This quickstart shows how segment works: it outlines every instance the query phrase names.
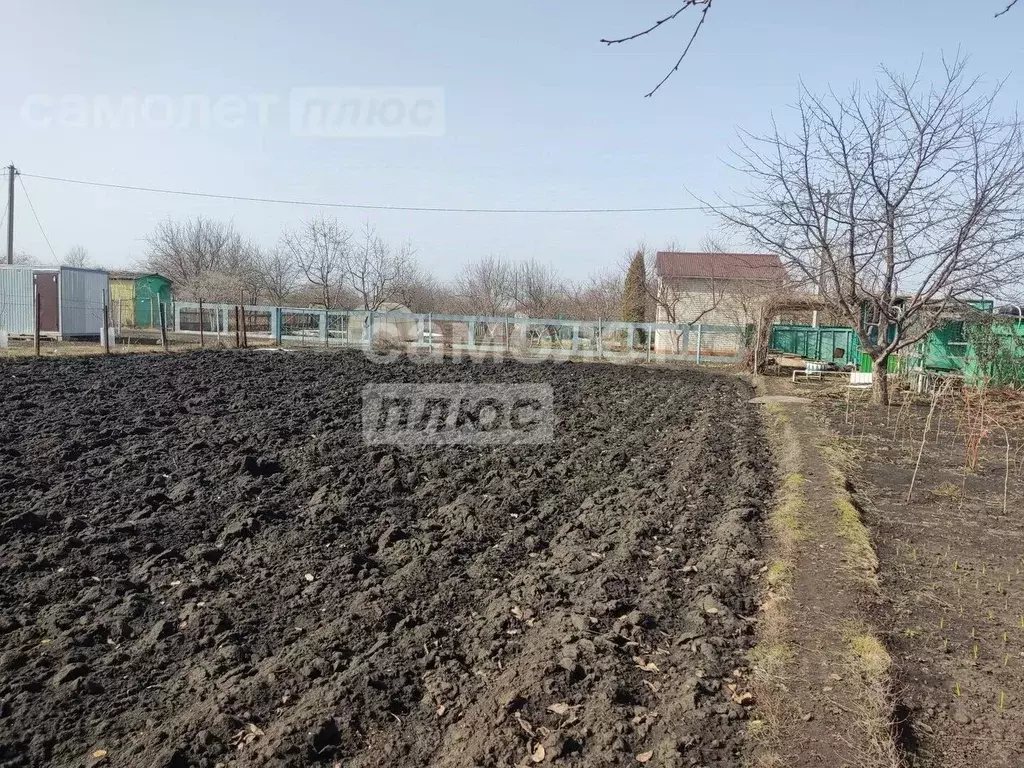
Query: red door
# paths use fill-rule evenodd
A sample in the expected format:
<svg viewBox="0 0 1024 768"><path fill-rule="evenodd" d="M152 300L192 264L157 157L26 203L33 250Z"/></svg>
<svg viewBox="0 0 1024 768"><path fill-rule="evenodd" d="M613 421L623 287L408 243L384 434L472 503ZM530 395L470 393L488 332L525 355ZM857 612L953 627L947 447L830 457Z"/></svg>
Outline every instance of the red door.
<svg viewBox="0 0 1024 768"><path fill-rule="evenodd" d="M58 273L52 272L34 272L35 288L39 298L39 320L41 332L59 332L59 316Z"/></svg>

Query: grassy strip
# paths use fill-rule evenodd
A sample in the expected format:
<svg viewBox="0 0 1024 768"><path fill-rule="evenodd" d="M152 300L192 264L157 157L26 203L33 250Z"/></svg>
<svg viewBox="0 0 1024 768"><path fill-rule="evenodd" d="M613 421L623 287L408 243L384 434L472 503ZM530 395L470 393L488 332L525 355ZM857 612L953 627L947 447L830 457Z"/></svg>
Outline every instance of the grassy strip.
<svg viewBox="0 0 1024 768"><path fill-rule="evenodd" d="M786 614L786 604L790 598L795 574L795 551L798 543L810 537L803 518L807 502L805 493L806 479L801 473L802 459L799 445L783 407L777 404L769 404L767 408L769 433L780 468L782 478L769 518L774 544L773 559L767 567L766 578L768 588L762 604L758 630L758 644L750 654L752 691L757 701L756 717L748 723L749 732L757 747L753 768L781 768L785 764L780 755L781 736L784 722L798 716L785 693L786 673L797 653L786 641L789 619Z"/></svg>
<svg viewBox="0 0 1024 768"><path fill-rule="evenodd" d="M848 662L861 682L861 690L854 703L856 721L861 731L867 735L870 753L859 757L861 764L878 768L900 768L902 761L894 740L893 699L891 672L892 660L884 645L870 627L862 623L846 626L845 632L849 653ZM855 458L838 440L822 447L822 453L828 463L835 490L835 506L837 513L836 533L845 543L846 563L858 581L873 594L877 588L878 558L870 539L870 534L850 493L848 479L857 466Z"/></svg>
<svg viewBox="0 0 1024 768"><path fill-rule="evenodd" d="M869 534L861 519L860 513L844 490L843 492L837 495L835 503L838 513L837 533L846 543L847 563L855 569L873 587L877 586L876 574L879 566L877 556L870 541Z"/></svg>
<svg viewBox="0 0 1024 768"><path fill-rule="evenodd" d="M894 741L892 713L892 700L893 696L891 675L892 659L882 643L867 627L854 627L848 634L851 664L863 684L862 695L856 700L854 715L861 730L869 735L870 753L864 756L862 764L884 768L900 768L904 764Z"/></svg>
<svg viewBox="0 0 1024 768"><path fill-rule="evenodd" d="M872 590L877 588L877 574L879 562L870 539L870 534L862 519L861 514L848 490L848 476L856 469L856 460L846 448L836 439L821 447L822 454L829 466L829 471L835 487L835 506L837 513L837 535L846 543L846 562L856 572L858 579Z"/></svg>
<svg viewBox="0 0 1024 768"><path fill-rule="evenodd" d="M757 747L752 768L782 768L787 762L782 758L783 730L800 716L786 690L788 676L798 652L785 641L793 618L787 606L795 576L797 545L814 537L806 521L807 503L803 458L799 439L781 405L769 404L767 421L782 479L769 520L775 544L773 558L766 571L768 590L762 607L757 646L751 654L753 690L758 701L757 717L749 723L749 732ZM845 629L841 663L851 669L851 678L861 683L854 703L857 730L865 734L869 753L857 755L857 764L870 768L900 768L900 758L893 739L890 668L892 661L881 642L868 627L859 624ZM855 582L875 591L878 562L867 529L849 491L847 480L856 468L856 460L837 440L821 448L830 476L836 515L835 533L845 545L845 561Z"/></svg>

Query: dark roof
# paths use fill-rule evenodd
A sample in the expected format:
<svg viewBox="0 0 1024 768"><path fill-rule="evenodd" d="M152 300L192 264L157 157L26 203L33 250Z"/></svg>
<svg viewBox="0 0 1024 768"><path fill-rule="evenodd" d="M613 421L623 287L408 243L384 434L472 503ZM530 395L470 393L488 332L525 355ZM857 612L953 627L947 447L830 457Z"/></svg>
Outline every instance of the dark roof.
<svg viewBox="0 0 1024 768"><path fill-rule="evenodd" d="M740 280L783 281L787 278L780 258L776 255L768 254L705 253L696 252L657 252L655 270L658 276L676 278L714 278Z"/></svg>
<svg viewBox="0 0 1024 768"><path fill-rule="evenodd" d="M158 273L148 273L126 270L110 270L108 274L110 279L119 280L137 280L146 277L156 277L171 282L169 279Z"/></svg>

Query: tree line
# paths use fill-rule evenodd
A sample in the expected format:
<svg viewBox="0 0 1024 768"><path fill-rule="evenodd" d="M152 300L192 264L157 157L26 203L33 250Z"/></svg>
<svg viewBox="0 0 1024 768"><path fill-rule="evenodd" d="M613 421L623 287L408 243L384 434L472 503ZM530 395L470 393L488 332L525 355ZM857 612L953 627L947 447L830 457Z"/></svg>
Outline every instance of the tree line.
<svg viewBox="0 0 1024 768"><path fill-rule="evenodd" d="M239 232L234 224L201 215L185 219L163 219L145 239L147 251L134 267L141 271L160 274L172 281L175 299L184 301L374 311L405 309L414 313L492 316L521 314L538 318L651 322L661 316L671 322L699 322L701 318L678 317L673 296L658 282L654 268L656 252L641 241L618 260L580 279L565 278L554 266L536 259L516 260L495 254L485 255L462 265L456 278L440 279L421 266L411 243L391 244L367 220L356 233L342 226L335 217L317 214L284 231L274 247L263 246ZM85 247L76 244L60 260L66 266L101 269ZM32 255L19 251L14 263L39 264ZM702 249L722 250L716 242L705 237ZM681 250L675 241L666 250Z"/></svg>
<svg viewBox="0 0 1024 768"><path fill-rule="evenodd" d="M412 312L496 316L520 313L535 317L567 317L583 319L620 319L623 315L624 269L616 265L576 281L562 276L555 267L535 259L515 260L491 253L462 265L457 276L444 281L422 267L410 242L391 243L368 221L357 231L348 230L334 218L320 213L283 232L277 244L267 248L242 235L232 223L201 216L183 220L167 219L159 223L147 239L147 252L139 267L169 277L178 300L375 311L403 308Z"/></svg>

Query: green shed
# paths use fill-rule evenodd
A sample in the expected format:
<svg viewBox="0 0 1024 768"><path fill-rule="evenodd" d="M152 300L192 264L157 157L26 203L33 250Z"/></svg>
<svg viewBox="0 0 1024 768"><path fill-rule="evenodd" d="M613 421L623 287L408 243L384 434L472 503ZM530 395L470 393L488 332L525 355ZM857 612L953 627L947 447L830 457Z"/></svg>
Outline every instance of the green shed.
<svg viewBox="0 0 1024 768"><path fill-rule="evenodd" d="M167 314L168 322L170 317L170 304L172 300L171 281L167 278L158 274L146 274L135 278L135 307L136 325L140 328L156 328L160 325L159 305L164 303Z"/></svg>

